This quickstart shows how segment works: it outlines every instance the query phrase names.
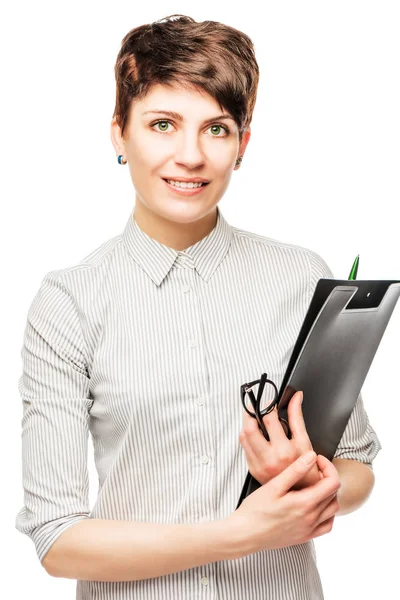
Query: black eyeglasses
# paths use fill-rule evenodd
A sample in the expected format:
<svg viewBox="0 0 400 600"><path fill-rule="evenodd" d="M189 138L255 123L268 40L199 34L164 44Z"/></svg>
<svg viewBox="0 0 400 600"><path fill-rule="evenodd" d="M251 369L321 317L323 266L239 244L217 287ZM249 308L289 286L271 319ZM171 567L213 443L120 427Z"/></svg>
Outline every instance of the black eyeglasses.
<svg viewBox="0 0 400 600"><path fill-rule="evenodd" d="M244 384L240 387L241 399L244 408L249 415L257 419L258 424L265 438L269 441L269 437L263 421L263 417L274 409L279 403L278 390L274 382L267 378L267 373L263 373L260 379ZM291 439L291 434L287 420L285 418L278 416L280 422L288 438ZM274 388L273 398L271 402L272 395L271 388L266 388L266 383ZM248 402L246 394L250 397L251 404ZM257 392L257 397L255 397L253 389Z"/></svg>

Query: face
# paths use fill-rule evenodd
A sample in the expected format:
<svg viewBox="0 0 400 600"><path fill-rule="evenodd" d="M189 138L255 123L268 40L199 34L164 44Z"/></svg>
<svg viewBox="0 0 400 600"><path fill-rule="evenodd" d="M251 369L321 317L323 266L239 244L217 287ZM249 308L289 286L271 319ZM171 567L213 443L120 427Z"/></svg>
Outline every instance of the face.
<svg viewBox="0 0 400 600"><path fill-rule="evenodd" d="M136 193L136 201L163 218L182 223L191 223L200 219L215 208L227 188L238 157L243 155L250 136L250 127L243 135L242 143L239 145L239 129L231 115L220 109L217 102L202 90L197 91L157 84L153 86L145 98L132 103L128 126L122 139L119 127L113 119L111 126L111 137L117 155L122 154L128 162L131 177ZM185 178L205 178L209 183L198 190L191 190L184 195L180 190L169 185L164 179ZM180 114L183 119L165 114L159 111L173 111ZM223 113L227 118L220 118Z"/></svg>

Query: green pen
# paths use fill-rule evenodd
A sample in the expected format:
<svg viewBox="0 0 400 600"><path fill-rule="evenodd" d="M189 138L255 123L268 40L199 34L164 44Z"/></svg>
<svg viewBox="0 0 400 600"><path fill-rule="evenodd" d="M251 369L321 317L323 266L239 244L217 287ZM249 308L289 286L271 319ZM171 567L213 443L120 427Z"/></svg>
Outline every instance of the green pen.
<svg viewBox="0 0 400 600"><path fill-rule="evenodd" d="M359 261L359 256L358 254L352 266L348 280L356 280L357 273L358 269Z"/></svg>

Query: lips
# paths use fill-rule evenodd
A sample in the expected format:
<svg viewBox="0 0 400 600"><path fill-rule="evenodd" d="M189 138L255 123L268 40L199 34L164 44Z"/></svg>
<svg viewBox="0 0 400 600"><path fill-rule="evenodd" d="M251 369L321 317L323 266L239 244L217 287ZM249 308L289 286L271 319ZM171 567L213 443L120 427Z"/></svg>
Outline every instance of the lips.
<svg viewBox="0 0 400 600"><path fill-rule="evenodd" d="M203 185L192 187L187 187L177 186L169 183L165 178L164 181L167 187L173 194L178 195L182 197L192 197L200 195L205 187L205 185Z"/></svg>
<svg viewBox="0 0 400 600"><path fill-rule="evenodd" d="M202 183L202 186L205 186L209 184L211 182L192 182L195 183ZM173 181L175 181L183 183L189 183L191 182L186 182L178 180L175 180L171 178L170 180ZM164 178L161 178L165 181L168 182L168 179Z"/></svg>

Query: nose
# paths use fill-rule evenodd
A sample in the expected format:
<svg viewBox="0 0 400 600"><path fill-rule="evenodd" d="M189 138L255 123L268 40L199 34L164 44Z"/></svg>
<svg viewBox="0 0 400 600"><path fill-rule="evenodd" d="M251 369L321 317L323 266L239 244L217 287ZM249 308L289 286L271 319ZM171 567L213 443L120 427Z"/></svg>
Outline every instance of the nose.
<svg viewBox="0 0 400 600"><path fill-rule="evenodd" d="M186 132L180 137L175 153L175 163L185 165L188 169L193 169L204 164L205 158L197 133Z"/></svg>

